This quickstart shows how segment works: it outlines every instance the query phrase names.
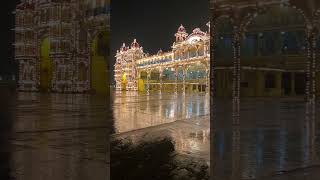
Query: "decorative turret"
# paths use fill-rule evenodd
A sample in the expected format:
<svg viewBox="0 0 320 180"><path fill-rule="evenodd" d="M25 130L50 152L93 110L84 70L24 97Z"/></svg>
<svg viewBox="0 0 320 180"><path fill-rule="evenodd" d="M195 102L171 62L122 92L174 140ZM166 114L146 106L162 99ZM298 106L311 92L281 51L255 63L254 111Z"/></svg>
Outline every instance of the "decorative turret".
<svg viewBox="0 0 320 180"><path fill-rule="evenodd" d="M135 38L132 44L131 45L132 50L134 48L140 48L140 46L136 39Z"/></svg>
<svg viewBox="0 0 320 180"><path fill-rule="evenodd" d="M128 46L127 48L124 42L121 48L120 47L120 52L123 52L128 50Z"/></svg>
<svg viewBox="0 0 320 180"><path fill-rule="evenodd" d="M179 27L177 33L175 34L176 40L176 42L180 42L186 40L186 39L188 35L186 32L186 30L183 25L179 25L181 26Z"/></svg>

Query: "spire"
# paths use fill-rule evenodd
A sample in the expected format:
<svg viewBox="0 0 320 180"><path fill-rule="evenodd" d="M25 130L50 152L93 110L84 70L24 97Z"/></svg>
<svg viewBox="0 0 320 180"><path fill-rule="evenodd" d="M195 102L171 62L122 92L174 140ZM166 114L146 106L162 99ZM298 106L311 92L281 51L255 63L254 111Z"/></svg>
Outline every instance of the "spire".
<svg viewBox="0 0 320 180"><path fill-rule="evenodd" d="M186 32L186 31L185 27L181 24L179 28L178 27L178 32Z"/></svg>
<svg viewBox="0 0 320 180"><path fill-rule="evenodd" d="M184 26L183 27L182 23L178 29L177 33L175 34L176 40L176 42L180 42L185 40L186 39L188 35Z"/></svg>
<svg viewBox="0 0 320 180"><path fill-rule="evenodd" d="M122 46L120 49L120 51L127 51L128 50L128 46L127 48L124 42Z"/></svg>
<svg viewBox="0 0 320 180"><path fill-rule="evenodd" d="M135 38L132 44L131 43L131 48L140 48L140 46L136 39Z"/></svg>

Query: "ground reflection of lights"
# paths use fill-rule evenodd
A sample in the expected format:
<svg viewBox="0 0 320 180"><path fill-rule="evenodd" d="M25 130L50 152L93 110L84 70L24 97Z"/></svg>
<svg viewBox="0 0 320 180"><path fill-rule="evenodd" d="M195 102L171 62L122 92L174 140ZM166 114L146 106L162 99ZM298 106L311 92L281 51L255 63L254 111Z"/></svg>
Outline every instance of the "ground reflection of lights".
<svg viewBox="0 0 320 180"><path fill-rule="evenodd" d="M173 122L179 120L195 119L196 122L199 121L201 116L208 116L209 112L208 100L204 94L188 94L184 95L180 94L176 95L170 94L162 94L160 100L157 94L147 96L145 95L129 96L126 94L122 94L116 93L114 99L114 106L113 108L114 112L115 128L117 133L120 133L159 125L161 124Z"/></svg>
<svg viewBox="0 0 320 180"><path fill-rule="evenodd" d="M209 127L209 109L207 101L210 100L203 94L165 94L163 93L160 100L157 94L147 96L143 95L129 97L124 95L119 94L115 95L114 106L115 136L121 137L127 135L136 137L138 133L145 134L143 133L152 134L152 139L153 138L160 134L160 136L168 136L172 137L175 143L176 151L181 153L190 155L201 156L209 162L209 138L210 134ZM145 140L146 136L142 135L142 136Z"/></svg>

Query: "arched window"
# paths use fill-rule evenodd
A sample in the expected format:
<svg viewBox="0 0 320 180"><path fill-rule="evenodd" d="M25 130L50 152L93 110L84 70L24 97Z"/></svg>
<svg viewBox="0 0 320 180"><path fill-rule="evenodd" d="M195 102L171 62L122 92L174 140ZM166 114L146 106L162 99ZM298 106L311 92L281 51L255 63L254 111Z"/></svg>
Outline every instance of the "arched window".
<svg viewBox="0 0 320 180"><path fill-rule="evenodd" d="M263 45L262 52L261 52L263 56L275 55L274 54L276 53L275 42L275 37L273 32L265 32L263 35L262 40L263 38Z"/></svg>
<svg viewBox="0 0 320 180"><path fill-rule="evenodd" d="M286 32L288 33L284 33L283 51L286 54L294 54L298 53L299 49L299 44L297 34L294 32Z"/></svg>
<svg viewBox="0 0 320 180"><path fill-rule="evenodd" d="M215 45L216 45L216 58L221 59L228 59L232 58L233 47L233 40L231 35L218 35Z"/></svg>
<svg viewBox="0 0 320 180"><path fill-rule="evenodd" d="M242 53L240 54L246 57L256 56L257 54L257 45L258 47L257 39L257 35L255 34L247 34L242 43L241 50Z"/></svg>

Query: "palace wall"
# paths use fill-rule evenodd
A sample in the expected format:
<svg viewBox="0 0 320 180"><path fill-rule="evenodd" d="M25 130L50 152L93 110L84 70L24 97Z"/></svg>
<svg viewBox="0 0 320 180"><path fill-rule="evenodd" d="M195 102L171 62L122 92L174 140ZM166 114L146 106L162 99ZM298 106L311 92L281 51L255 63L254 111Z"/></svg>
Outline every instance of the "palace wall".
<svg viewBox="0 0 320 180"><path fill-rule="evenodd" d="M68 93L107 92L110 81L106 80L110 77L109 53L105 53L102 58L94 59L92 47L97 37L102 33L110 34L110 0L95 1L77 0L56 1L52 0L46 1L24 1L18 4L14 13L16 20L15 27L16 39L14 44L15 48L15 59L19 65L19 80L18 82L20 91L36 91L49 92ZM106 42L107 46L100 46L107 52L109 51L109 42ZM97 72L104 77L101 79L96 79ZM101 61L100 66L92 66L97 62ZM94 86L96 81L101 81L99 86ZM103 67L101 73L96 67Z"/></svg>

